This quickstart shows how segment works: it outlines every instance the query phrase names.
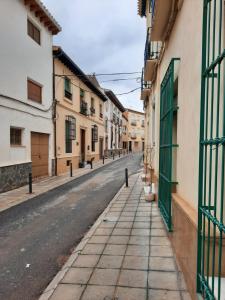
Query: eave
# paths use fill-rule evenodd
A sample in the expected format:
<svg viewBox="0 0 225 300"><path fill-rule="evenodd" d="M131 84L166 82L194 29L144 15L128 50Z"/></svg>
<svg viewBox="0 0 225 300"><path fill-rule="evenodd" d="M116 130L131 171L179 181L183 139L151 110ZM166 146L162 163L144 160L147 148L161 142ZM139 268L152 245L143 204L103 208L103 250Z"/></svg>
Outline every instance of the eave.
<svg viewBox="0 0 225 300"><path fill-rule="evenodd" d="M61 31L61 27L60 26L47 9L40 0L24 0L24 4L40 21L52 34L52 35L56 35L57 34Z"/></svg>
<svg viewBox="0 0 225 300"><path fill-rule="evenodd" d="M53 57L60 60L74 75L78 76L79 79L95 94L101 98L104 102L108 100L106 96L93 84L89 78L74 62L62 49L61 47L54 46L53 49Z"/></svg>
<svg viewBox="0 0 225 300"><path fill-rule="evenodd" d="M125 109L119 100L111 90L109 90L105 89L105 93L108 97L117 107L122 113L125 112Z"/></svg>

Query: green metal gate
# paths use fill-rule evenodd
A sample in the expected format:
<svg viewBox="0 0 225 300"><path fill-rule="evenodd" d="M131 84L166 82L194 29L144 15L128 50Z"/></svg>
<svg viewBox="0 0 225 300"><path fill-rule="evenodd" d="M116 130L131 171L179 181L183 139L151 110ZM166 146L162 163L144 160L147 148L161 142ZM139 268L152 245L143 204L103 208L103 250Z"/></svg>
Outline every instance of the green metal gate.
<svg viewBox="0 0 225 300"><path fill-rule="evenodd" d="M204 299L216 299L220 300L224 299L225 289L222 291L222 280L225 276L225 229L224 214L225 210L224 205L224 178L225 138L225 87L224 64L225 60L224 37L224 0L204 0L203 16L202 61L201 105L200 126L199 176L199 193L198 216L198 250L197 273L197 291L202 294Z"/></svg>
<svg viewBox="0 0 225 300"><path fill-rule="evenodd" d="M177 109L177 105L174 105L174 66L175 62L180 59L174 58L171 61L164 78L161 84L160 107L160 134L159 167L159 207L162 215L167 226L169 231L173 230L172 229L172 222L171 203L171 199L172 185L177 183L172 181L172 156L174 147L177 147L177 144L173 144L173 119L174 113Z"/></svg>

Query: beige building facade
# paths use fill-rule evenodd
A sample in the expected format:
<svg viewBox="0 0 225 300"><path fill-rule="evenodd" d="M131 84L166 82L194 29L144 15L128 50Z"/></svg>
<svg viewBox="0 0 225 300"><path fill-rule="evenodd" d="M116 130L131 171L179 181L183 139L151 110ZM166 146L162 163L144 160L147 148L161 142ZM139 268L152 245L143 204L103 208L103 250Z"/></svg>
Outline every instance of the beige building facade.
<svg viewBox="0 0 225 300"><path fill-rule="evenodd" d="M86 163L92 160L97 161L104 155L104 139L105 133L103 112L104 110L104 103L107 99L97 86L94 84L60 47L53 47L55 83L55 96L56 106L55 121L56 141L55 145L56 153L57 174L67 173L72 162L72 169L84 167Z"/></svg>
<svg viewBox="0 0 225 300"><path fill-rule="evenodd" d="M127 129L128 127L128 151L136 153L137 152L142 152L144 149L145 138L144 121L144 113L130 109L127 109L125 116L126 116L128 120L128 124Z"/></svg>
<svg viewBox="0 0 225 300"><path fill-rule="evenodd" d="M139 15L146 18L147 29L144 66L142 80L141 99L144 103L145 115L145 155L144 160L147 171L153 170L155 183L157 187L157 200L178 261L184 274L187 285L193 299L197 299L197 293L202 295L204 299L221 299L225 293L225 260L224 211L224 203L223 188L224 184L223 155L217 142L223 134L223 125L224 119L222 106L224 91L224 82L220 74L223 67L218 66L223 60L221 54L224 48L224 6L218 1L202 1L188 0L163 1L158 0L152 1L138 0ZM220 63L215 60L220 57ZM206 71L202 76L202 69Z"/></svg>

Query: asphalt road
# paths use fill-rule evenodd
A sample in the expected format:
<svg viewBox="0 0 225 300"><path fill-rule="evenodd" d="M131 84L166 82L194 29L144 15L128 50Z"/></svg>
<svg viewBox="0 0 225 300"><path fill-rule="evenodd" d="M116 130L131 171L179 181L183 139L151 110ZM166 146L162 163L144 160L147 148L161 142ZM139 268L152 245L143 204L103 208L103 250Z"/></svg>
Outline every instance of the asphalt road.
<svg viewBox="0 0 225 300"><path fill-rule="evenodd" d="M0 300L29 300L38 299L39 296L60 269L74 248L105 208L117 192L124 182L124 170L127 166L130 174L136 172L140 169L141 155L131 155L104 167L89 174L85 175L51 191L12 208L4 212L0 213Z"/></svg>

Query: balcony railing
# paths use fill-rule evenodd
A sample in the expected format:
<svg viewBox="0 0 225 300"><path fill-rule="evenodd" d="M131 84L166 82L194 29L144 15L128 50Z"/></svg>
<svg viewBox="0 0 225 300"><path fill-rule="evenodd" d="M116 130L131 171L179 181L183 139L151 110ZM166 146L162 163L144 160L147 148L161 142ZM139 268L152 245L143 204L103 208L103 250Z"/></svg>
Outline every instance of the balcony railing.
<svg viewBox="0 0 225 300"><path fill-rule="evenodd" d="M147 81L144 80L144 68L142 71L141 86L141 100L145 100L147 96L151 95L150 94L151 84L151 82Z"/></svg>
<svg viewBox="0 0 225 300"><path fill-rule="evenodd" d="M149 60L153 60L158 59L161 51L162 43L159 41L151 41L151 28L149 27L147 31L146 43L145 46L144 58L144 62L146 65L146 61Z"/></svg>
<svg viewBox="0 0 225 300"><path fill-rule="evenodd" d="M87 102L83 101L81 101L80 106L80 113L84 115L87 115L88 107L87 106Z"/></svg>
<svg viewBox="0 0 225 300"><path fill-rule="evenodd" d="M131 139L136 139L137 138L136 133L131 133L131 136L130 134Z"/></svg>
<svg viewBox="0 0 225 300"><path fill-rule="evenodd" d="M95 113L95 108L94 107L90 107L90 112L92 117Z"/></svg>

